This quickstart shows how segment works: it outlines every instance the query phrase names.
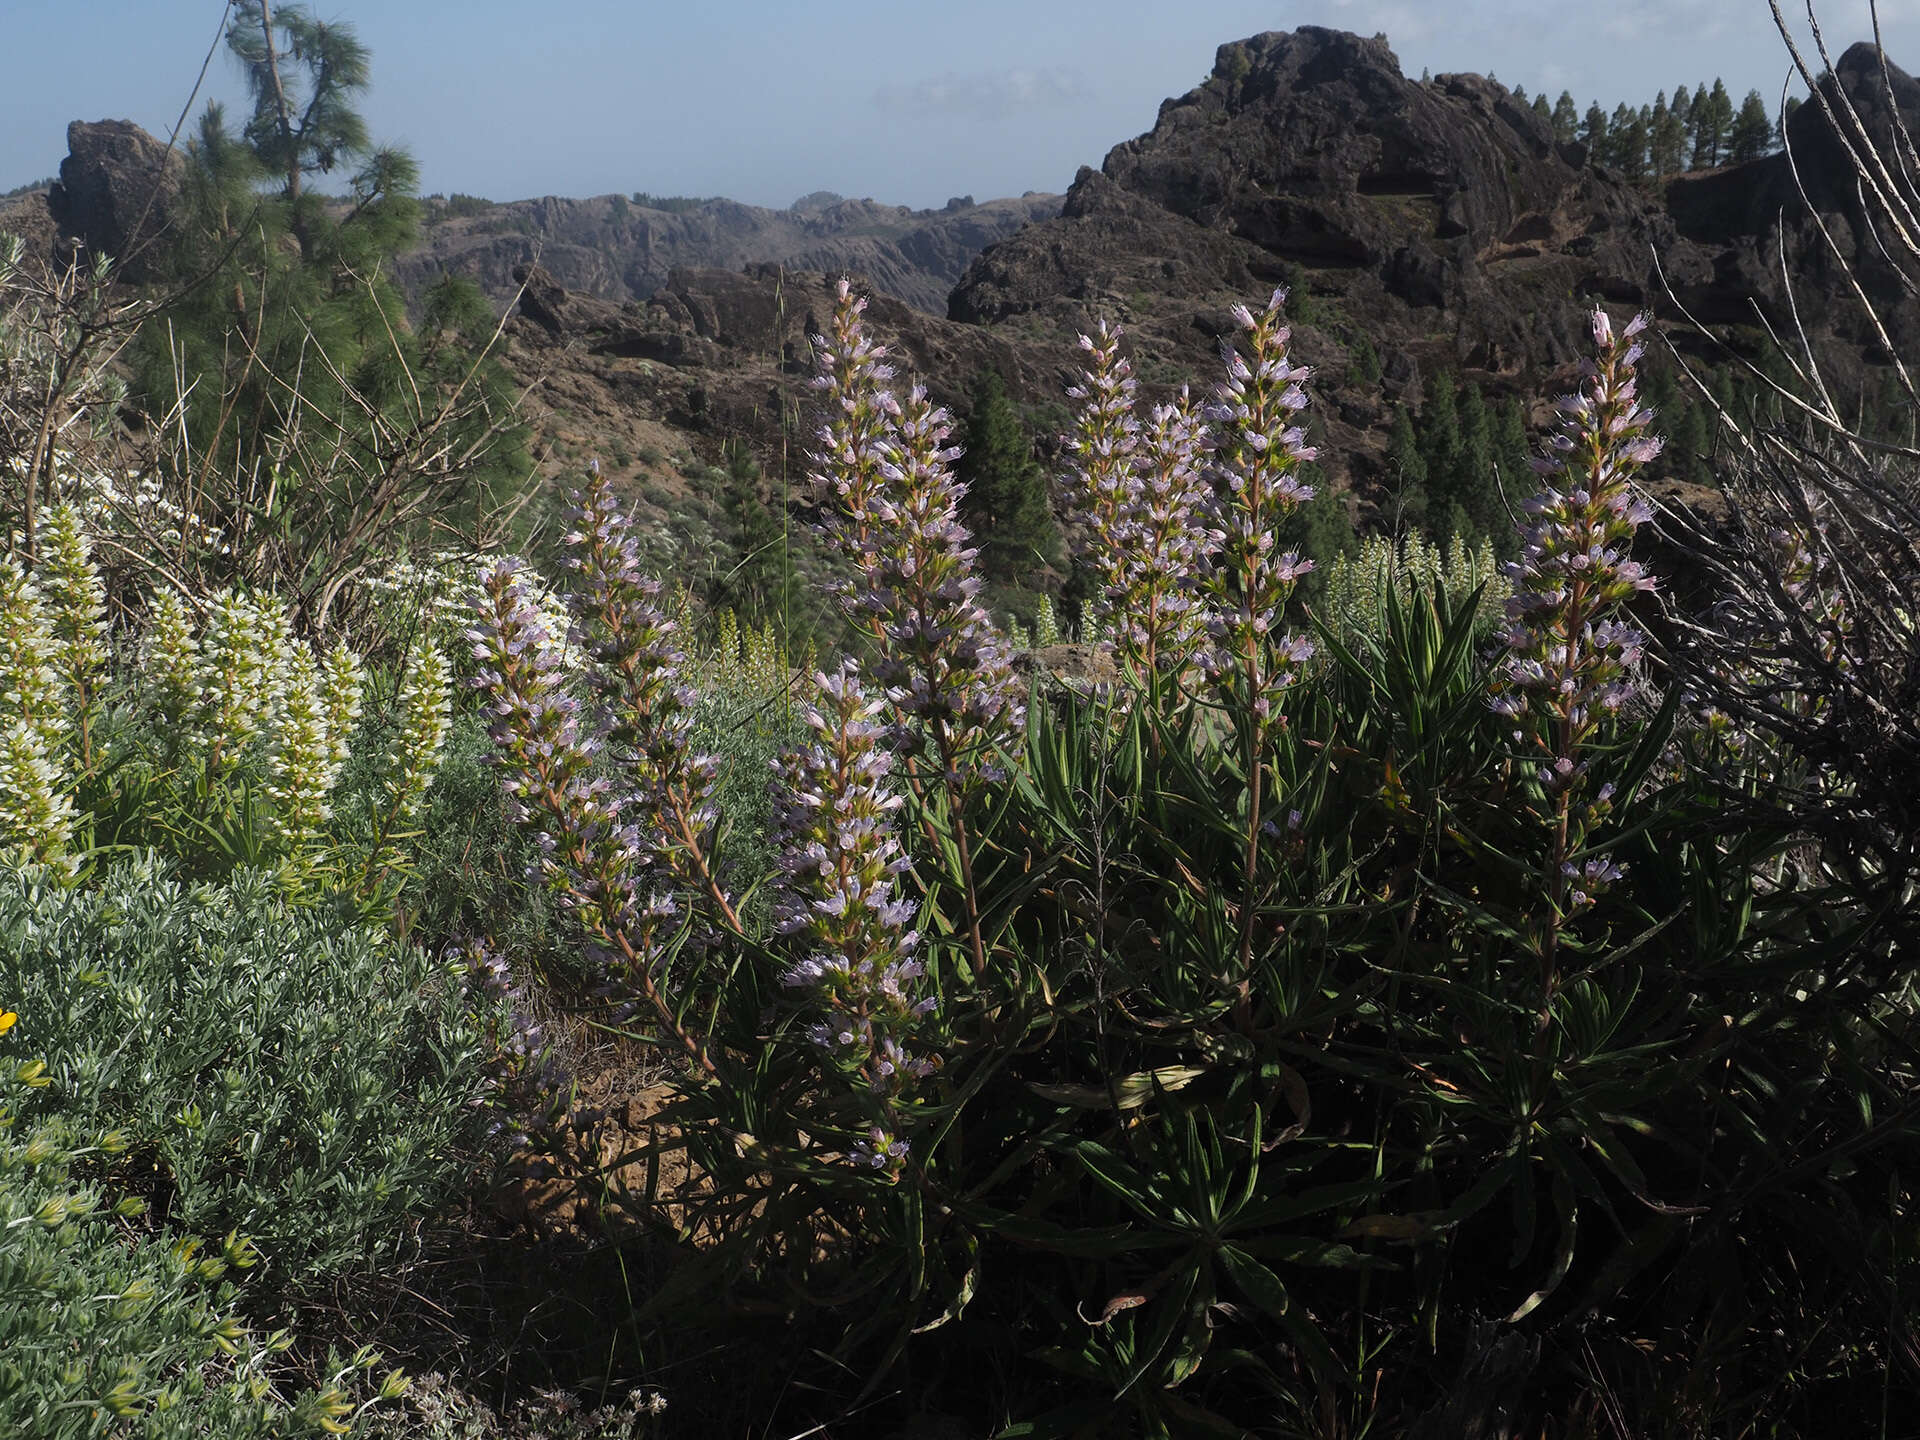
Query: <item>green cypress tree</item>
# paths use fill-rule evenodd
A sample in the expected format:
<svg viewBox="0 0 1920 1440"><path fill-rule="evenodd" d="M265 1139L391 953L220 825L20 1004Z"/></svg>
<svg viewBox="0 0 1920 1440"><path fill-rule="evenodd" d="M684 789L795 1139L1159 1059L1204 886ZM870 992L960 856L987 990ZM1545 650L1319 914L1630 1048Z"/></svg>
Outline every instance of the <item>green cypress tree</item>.
<svg viewBox="0 0 1920 1440"><path fill-rule="evenodd" d="M1051 565L1058 554L1059 534L1047 504L1044 475L1032 452L1032 443L997 371L984 370L972 390L971 409L962 434L962 455L956 466L957 477L968 487L959 512L979 544L981 569L991 578L1005 582L1031 577L1037 568Z"/></svg>

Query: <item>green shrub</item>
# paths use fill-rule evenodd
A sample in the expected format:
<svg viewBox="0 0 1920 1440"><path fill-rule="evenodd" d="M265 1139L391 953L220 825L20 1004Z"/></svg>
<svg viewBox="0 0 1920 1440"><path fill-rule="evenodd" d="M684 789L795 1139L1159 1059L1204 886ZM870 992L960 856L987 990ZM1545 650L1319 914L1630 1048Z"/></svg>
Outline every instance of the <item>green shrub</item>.
<svg viewBox="0 0 1920 1440"><path fill-rule="evenodd" d="M109 1434L159 1440L228 1440L348 1431L361 1410L341 1388L351 1370L370 1368L376 1358L364 1351L325 1384L288 1401L273 1385L270 1359L288 1344L284 1333L261 1338L249 1330L236 1312L233 1276L254 1266L259 1256L248 1241L231 1234L208 1245L195 1238L129 1235L126 1227L148 1213L138 1197L112 1198L93 1176L124 1161L129 1139L121 1130L102 1131L72 1113L41 1062L24 1062L3 1037L15 1015L0 1016L0 1433L44 1440L80 1440ZM402 1382L392 1373L380 1390L387 1399L398 1395Z"/></svg>
<svg viewBox="0 0 1920 1440"><path fill-rule="evenodd" d="M0 875L0 993L16 996L23 1042L46 1058L60 1112L85 1128L123 1131L128 1151L102 1178L151 1197L159 1220L188 1235L247 1234L260 1244L274 1272L293 1279L372 1262L405 1244L407 1222L457 1194L484 1156L491 1032L455 970L327 908L294 909L267 876L242 871L220 886L183 884L153 861L115 865L95 891L70 891L43 870Z"/></svg>
<svg viewBox="0 0 1920 1440"><path fill-rule="evenodd" d="M849 662L804 693L808 743L780 757L774 934L751 923L729 876L723 767L692 745L683 670L610 494L577 524L585 646L541 637L533 588L509 565L488 576L480 637L506 781L539 836L555 904L633 999L637 1033L679 1063L647 1187L608 1195L657 1222L652 1176L685 1163L704 1183L672 1198L688 1252L657 1313L684 1330L711 1300L804 1317L850 1376L899 1360L995 1379L960 1398L980 1427L1023 1436L1394 1432L1492 1406L1534 1434L1607 1392L1695 1434L1878 1415L1885 1325L1912 1281L1910 1181L1920 1163L1912 963L1875 914L1810 887L1819 840L1735 804L1771 771L1679 738L1627 605L1652 585L1628 544L1650 512L1631 480L1658 452L1632 380L1639 331L1592 317L1599 358L1562 414L1555 475L1534 503L1505 628L1489 637L1488 553L1381 546L1341 569L1322 660L1287 617L1300 561L1271 542L1303 502L1304 403L1276 304L1242 312L1231 402L1202 417L1158 410L1139 426L1115 337L1091 341L1075 490L1116 630L1122 683L1020 700L956 543L943 423L918 395L889 408L844 286L822 360L855 628L874 638L876 686ZM598 707L621 718L604 733L578 723Z"/></svg>

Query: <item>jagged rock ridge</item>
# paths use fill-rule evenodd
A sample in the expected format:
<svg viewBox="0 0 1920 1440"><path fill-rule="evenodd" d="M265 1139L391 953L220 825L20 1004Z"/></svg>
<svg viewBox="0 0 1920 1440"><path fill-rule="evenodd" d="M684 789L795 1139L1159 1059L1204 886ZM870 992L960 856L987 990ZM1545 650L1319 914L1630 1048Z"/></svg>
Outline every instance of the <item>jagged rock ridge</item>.
<svg viewBox="0 0 1920 1440"><path fill-rule="evenodd" d="M566 288L609 301L644 300L665 285L674 268L739 268L771 262L800 270L861 272L877 290L934 314L945 314L948 293L979 250L1059 211L1060 196L1036 194L979 203L963 196L940 210L920 210L816 193L784 211L716 199L672 211L647 207L613 195L578 200L551 198L506 203L432 225L396 269L402 285L416 291L444 270L471 275L499 302L514 293L513 271L534 261Z"/></svg>

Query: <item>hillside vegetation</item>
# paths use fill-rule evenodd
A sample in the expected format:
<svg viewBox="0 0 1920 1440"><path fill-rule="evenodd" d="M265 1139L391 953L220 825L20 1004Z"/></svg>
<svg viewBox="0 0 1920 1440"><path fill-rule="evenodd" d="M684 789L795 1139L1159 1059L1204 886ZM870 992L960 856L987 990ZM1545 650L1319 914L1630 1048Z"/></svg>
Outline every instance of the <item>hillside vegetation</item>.
<svg viewBox="0 0 1920 1440"><path fill-rule="evenodd" d="M131 128L83 127L44 219L0 257L0 1433L53 1440L354 1434L398 1440L606 1440L727 1434L948 1437L1901 1435L1920 1408L1920 659L1920 397L1908 370L1917 248L1908 77L1858 47L1817 73L1783 143L1826 164L1810 209L1761 211L1786 157L1648 184L1555 131L1566 118L1478 76L1406 80L1384 42L1313 29L1249 38L1042 218L971 259L943 318L856 279L765 266L676 269L648 292L590 294L516 252L511 315L469 274L405 275L423 247L479 245L500 209L420 197L411 156L371 142L357 109L369 59L348 25L241 0L226 33L248 112L209 108L176 162ZM542 203L570 224L698 229L725 201ZM1827 240L1778 282L1740 269L1787 235ZM813 194L780 224L840 231L867 203ZM1711 90L1688 143L1710 165L1734 137ZM137 207L116 165L163 187Z"/></svg>

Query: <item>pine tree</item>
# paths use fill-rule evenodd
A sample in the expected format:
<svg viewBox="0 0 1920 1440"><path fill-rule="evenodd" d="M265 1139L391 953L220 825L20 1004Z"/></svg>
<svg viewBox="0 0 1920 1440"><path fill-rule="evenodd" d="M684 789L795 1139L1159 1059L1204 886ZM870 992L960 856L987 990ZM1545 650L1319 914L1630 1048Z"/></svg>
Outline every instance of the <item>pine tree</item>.
<svg viewBox="0 0 1920 1440"><path fill-rule="evenodd" d="M295 403L284 382L298 373L305 416L338 414L348 402L341 379L366 388L377 403L396 399L404 368L390 352L407 330L405 303L388 276L392 259L412 244L418 231L417 167L404 149L374 147L354 104L369 82L369 55L348 26L316 20L303 6L236 0L225 39L246 78L253 109L237 136L229 132L224 106L210 104L188 149L187 204L175 268L181 276L202 276L209 260L220 263L173 311L173 325L142 331L136 361L145 394L162 408L185 392L198 392L187 413L196 448L216 451L229 462L258 455L294 417ZM346 204L316 189L315 181L342 169L348 172Z"/></svg>
<svg viewBox="0 0 1920 1440"><path fill-rule="evenodd" d="M1707 407L1696 398L1676 406L1672 412L1673 418L1666 425L1670 438L1663 452L1676 479L1703 485L1709 482L1711 473L1708 457L1710 438Z"/></svg>
<svg viewBox="0 0 1920 1440"><path fill-rule="evenodd" d="M1650 110L1630 108L1623 104L1616 111L1610 125L1609 140L1611 152L1611 166L1632 182L1646 177Z"/></svg>
<svg viewBox="0 0 1920 1440"><path fill-rule="evenodd" d="M1579 114L1576 103L1570 92L1563 90L1554 104L1550 119L1558 142L1563 144L1573 142L1577 137L1579 126Z"/></svg>
<svg viewBox="0 0 1920 1440"><path fill-rule="evenodd" d="M1461 458L1462 444L1456 383L1449 372L1441 372L1427 384L1418 421L1419 448L1426 462L1425 509L1425 530L1435 539L1452 533L1466 521L1452 492Z"/></svg>
<svg viewBox="0 0 1920 1440"><path fill-rule="evenodd" d="M1428 466L1421 449L1413 420L1405 404L1397 404L1394 408L1386 457L1386 482L1394 501L1394 510L1400 524L1418 526L1423 524L1426 516Z"/></svg>
<svg viewBox="0 0 1920 1440"><path fill-rule="evenodd" d="M1773 129L1762 94L1756 89L1748 92L1731 127L1729 138L1729 158L1737 163L1760 159L1771 151L1773 143Z"/></svg>
<svg viewBox="0 0 1920 1440"><path fill-rule="evenodd" d="M1551 126L1553 120L1551 108L1544 93L1535 96L1532 102L1532 110Z"/></svg>
<svg viewBox="0 0 1920 1440"><path fill-rule="evenodd" d="M1590 160L1596 163L1607 164L1607 148L1609 137L1609 123L1607 115L1595 101L1590 105L1585 113L1580 136L1582 143L1587 147Z"/></svg>
<svg viewBox="0 0 1920 1440"><path fill-rule="evenodd" d="M1624 104L1617 104L1608 121L1607 133L1602 162L1612 169L1622 170L1626 167L1627 159L1626 147L1630 138L1628 132L1634 120L1634 113Z"/></svg>
<svg viewBox="0 0 1920 1440"><path fill-rule="evenodd" d="M1495 532L1502 509L1494 475L1494 424L1478 384L1468 386L1455 401L1452 377L1442 377L1443 383L1437 382L1429 402L1431 416L1422 415L1428 426L1430 525L1432 538L1443 542L1456 534L1468 542ZM1448 432L1450 424L1454 428L1450 446Z"/></svg>
<svg viewBox="0 0 1920 1440"><path fill-rule="evenodd" d="M972 408L962 435L963 452L956 466L957 477L968 487L959 511L980 546L980 566L989 577L1004 582L1027 578L1054 561L1060 538L1048 508L1043 471L1033 456L1031 441L997 371L983 371L971 394Z"/></svg>
<svg viewBox="0 0 1920 1440"><path fill-rule="evenodd" d="M1523 106L1529 104L1529 97L1523 85L1516 85L1511 92L1514 103L1518 106Z"/></svg>
<svg viewBox="0 0 1920 1440"><path fill-rule="evenodd" d="M1692 141L1691 118L1692 95L1687 86L1682 83L1674 92L1670 107L1670 111L1680 124L1683 138L1683 155L1682 164L1685 165L1685 155L1689 154Z"/></svg>
<svg viewBox="0 0 1920 1440"><path fill-rule="evenodd" d="M1679 114L1668 106L1663 92L1655 102L1650 139L1650 166L1654 179L1661 179L1680 172L1684 164L1685 132L1684 123Z"/></svg>
<svg viewBox="0 0 1920 1440"><path fill-rule="evenodd" d="M429 293L421 329L410 327L406 302L392 280L392 261L415 242L421 215L416 164L403 148L374 146L356 104L369 83L370 57L349 26L318 20L302 5L235 0L225 39L245 78L252 108L236 134L222 105L210 103L188 145L168 279L179 288L163 325L144 326L129 352L137 398L154 417L177 409L201 485L213 474L230 477L226 490L199 493L208 521L250 532L257 549L222 560L255 582L270 572L287 581L296 614L319 621L338 589L340 568L357 564L356 550L399 528L399 514L463 525L476 519L492 480L525 472L524 444L517 434L501 440L488 413L508 415L510 390L496 362L475 363L475 350L492 338L491 312L483 325L471 287L445 283ZM457 392L476 404L456 406L432 442L442 457L473 447L469 463L447 466L405 448ZM385 510L368 519L366 478L380 475L421 490L387 496ZM258 509L258 480L270 465L279 471L270 512ZM345 182L340 194L318 188L335 174Z"/></svg>
<svg viewBox="0 0 1920 1440"><path fill-rule="evenodd" d="M1701 138L1707 115L1709 91L1704 80L1694 90L1690 99L1686 118L1689 140L1691 169L1706 169L1707 161Z"/></svg>
<svg viewBox="0 0 1920 1440"><path fill-rule="evenodd" d="M1694 161L1696 169L1718 166L1726 156L1728 137L1735 117L1733 105L1722 81L1716 78L1710 92L1697 104L1700 112L1695 134Z"/></svg>
<svg viewBox="0 0 1920 1440"><path fill-rule="evenodd" d="M1379 384L1382 377L1382 366L1378 352L1365 335L1358 335L1349 347L1347 373L1349 382L1371 387Z"/></svg>

